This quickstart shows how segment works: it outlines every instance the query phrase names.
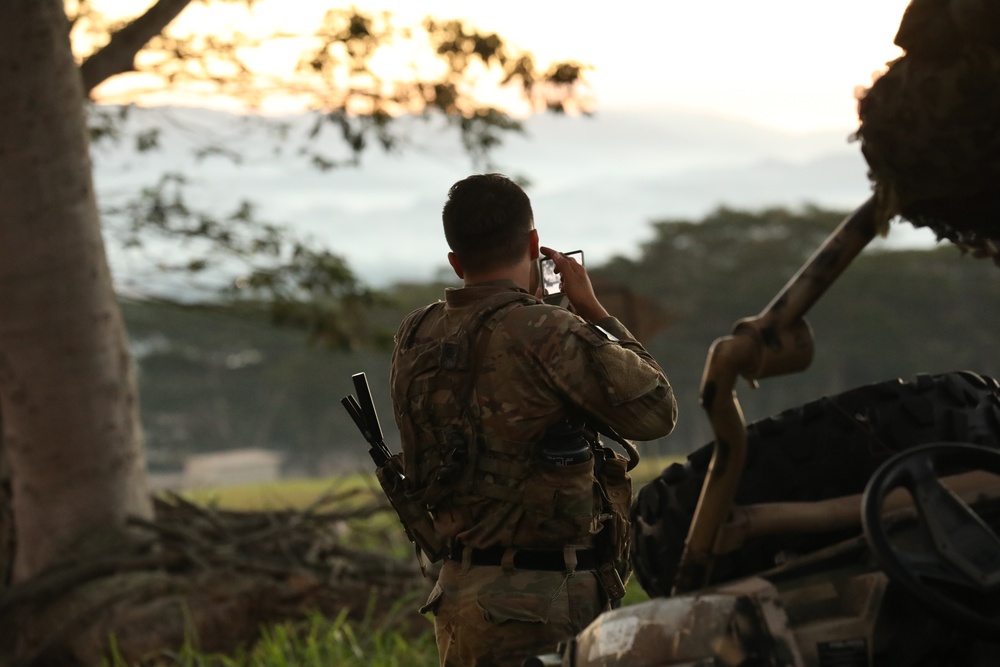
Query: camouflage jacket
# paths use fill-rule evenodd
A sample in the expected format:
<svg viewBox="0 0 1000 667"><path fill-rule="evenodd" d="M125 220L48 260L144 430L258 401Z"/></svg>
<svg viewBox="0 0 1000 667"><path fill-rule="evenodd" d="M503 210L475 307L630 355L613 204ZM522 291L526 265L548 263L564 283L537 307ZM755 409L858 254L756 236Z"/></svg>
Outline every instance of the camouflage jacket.
<svg viewBox="0 0 1000 667"><path fill-rule="evenodd" d="M430 408L436 402L471 403L479 456L467 484L428 502L438 533L478 549L499 545L527 548L561 548L567 545L589 546L598 526L599 507L592 462L567 466L550 466L539 461L539 448L548 427L572 416L584 415L616 430L625 439L650 440L670 434L678 414L672 389L662 369L621 323L612 316L592 325L562 307L542 303L506 281L445 290L445 300L410 313L398 330L391 371L394 416L402 434L404 467L417 492L426 487L428 471L419 467L420 452L444 444L452 436L442 432L443 413ZM475 371L468 397L442 390L415 395L415 350L449 336L478 312L514 299L490 324L485 343L471 348Z"/></svg>

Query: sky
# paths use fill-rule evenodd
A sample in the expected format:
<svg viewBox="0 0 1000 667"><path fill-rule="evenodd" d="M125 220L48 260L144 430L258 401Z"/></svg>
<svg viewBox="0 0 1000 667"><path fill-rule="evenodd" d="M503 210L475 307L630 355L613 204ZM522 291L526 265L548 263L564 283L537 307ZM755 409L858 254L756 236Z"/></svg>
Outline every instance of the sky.
<svg viewBox="0 0 1000 667"><path fill-rule="evenodd" d="M871 84L871 74L902 53L892 42L907 0L756 0L624 0L598 5L552 0L506 0L502 3L461 0L427 0L417 3L400 0L357 2L359 8L385 8L400 16L419 17L420 13L460 16L536 53L540 60L577 59L595 66L590 76L599 108L670 108L706 111L796 131L852 126L856 120L855 87Z"/></svg>
<svg viewBox="0 0 1000 667"><path fill-rule="evenodd" d="M856 121L855 88L871 84L873 74L902 53L892 42L908 0L756 0L618 0L597 11L581 3L551 0L420 0L357 0L353 5L365 11L390 11L398 24L417 24L426 14L441 18L461 18L482 30L495 31L513 45L533 52L540 62L573 59L594 66L588 75L597 110L614 108L679 109L712 113L796 132L854 126ZM330 3L317 0L258 0L255 10L257 23L291 30L315 28ZM177 26L201 26L226 14L216 6L191 5L177 21ZM96 0L97 7L133 6L135 0Z"/></svg>
<svg viewBox="0 0 1000 667"><path fill-rule="evenodd" d="M530 191L537 219L546 221L547 238L587 250L596 262L616 253L630 253L649 235L649 221L675 215L695 219L721 204L750 208L806 202L844 209L869 196L869 186L857 143L847 142L857 125L855 92L902 52L892 43L908 0L758 0L618 0L601 11L588 10L583 4L542 0L356 0L354 5L365 12L391 11L396 25L418 25L423 17L460 18L480 30L499 32L512 47L532 51L540 63L572 59L593 66L587 77L598 117L601 111L653 112L636 126L587 130L576 124L544 125L543 134L511 145L500 157L532 180ZM261 163L260 183L249 190L271 220L288 221L317 234L325 234L364 276L389 280L408 275L427 275L444 257L443 239L428 240L425 224L437 225L444 188L468 173L469 161L460 155L447 157L437 143L408 150L403 163L368 155L361 169L332 176L294 171L299 165ZM221 30L260 28L308 33L316 28L331 3L314 0L256 0L253 26L228 17L225 5L191 3L174 26L204 32L215 21ZM722 123L691 125L681 111L755 125L765 134L752 138ZM227 193L224 174L203 175L211 200ZM913 233L893 233L901 245L927 246L933 242L921 229ZM116 3L138 12L143 6L134 0L92 0L99 9L113 10ZM234 188L256 181L246 165L232 175Z"/></svg>

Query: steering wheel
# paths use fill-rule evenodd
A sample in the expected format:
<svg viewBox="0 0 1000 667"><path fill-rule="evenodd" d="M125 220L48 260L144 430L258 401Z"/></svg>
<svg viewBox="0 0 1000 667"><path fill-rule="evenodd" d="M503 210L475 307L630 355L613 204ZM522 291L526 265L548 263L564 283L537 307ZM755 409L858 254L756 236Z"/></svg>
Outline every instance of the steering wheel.
<svg viewBox="0 0 1000 667"><path fill-rule="evenodd" d="M879 564L891 579L899 584L927 606L927 610L952 626L957 625L991 641L1000 636L1000 539L985 521L939 480L942 476L979 469L1000 475L1000 451L963 443L934 443L906 450L883 463L870 479L865 489L862 502L862 519L865 536ZM917 551L905 550L893 541L882 517L882 507L888 493L901 487L910 491L916 505L921 526L930 541L930 549Z"/></svg>

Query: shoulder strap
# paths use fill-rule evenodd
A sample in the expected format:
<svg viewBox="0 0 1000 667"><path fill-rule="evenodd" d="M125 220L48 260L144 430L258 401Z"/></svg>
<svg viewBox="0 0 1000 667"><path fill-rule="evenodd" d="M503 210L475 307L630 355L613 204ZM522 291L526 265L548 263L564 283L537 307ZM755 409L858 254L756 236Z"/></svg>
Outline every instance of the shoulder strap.
<svg viewBox="0 0 1000 667"><path fill-rule="evenodd" d="M431 312L439 308L444 307L444 301L437 301L410 313L403 321L400 325L399 330L397 344L405 349L406 348L412 347L414 339L420 325Z"/></svg>
<svg viewBox="0 0 1000 667"><path fill-rule="evenodd" d="M461 374L464 386L456 387L456 395L464 397L471 421L479 431L481 420L476 382L479 368L484 357L494 330L507 313L516 307L538 303L536 297L520 292L505 292L489 298L490 302L467 319L460 328L466 348L466 367L468 372ZM504 477L521 477L527 469L524 465L513 466L499 461L493 455L488 444L477 431L460 483L455 485L453 500L461 502L463 498L488 497L513 503L519 499L520 493L510 487L477 479L477 473L488 472Z"/></svg>

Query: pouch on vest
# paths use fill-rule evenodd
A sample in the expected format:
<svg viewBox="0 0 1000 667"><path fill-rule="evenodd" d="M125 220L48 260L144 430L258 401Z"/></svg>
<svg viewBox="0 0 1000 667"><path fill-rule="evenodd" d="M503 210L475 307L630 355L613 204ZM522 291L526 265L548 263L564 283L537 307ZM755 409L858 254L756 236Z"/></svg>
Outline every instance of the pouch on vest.
<svg viewBox="0 0 1000 667"><path fill-rule="evenodd" d="M630 457L626 459L598 441L595 447L595 474L602 493L602 506L600 519L602 527L594 540L601 566L598 572L598 577L613 604L624 596L624 584L628 582L632 571L630 554L631 542L630 514L632 499L632 483L629 472L639 461L638 452L632 444L609 429L603 429L609 432L611 437L623 447Z"/></svg>

